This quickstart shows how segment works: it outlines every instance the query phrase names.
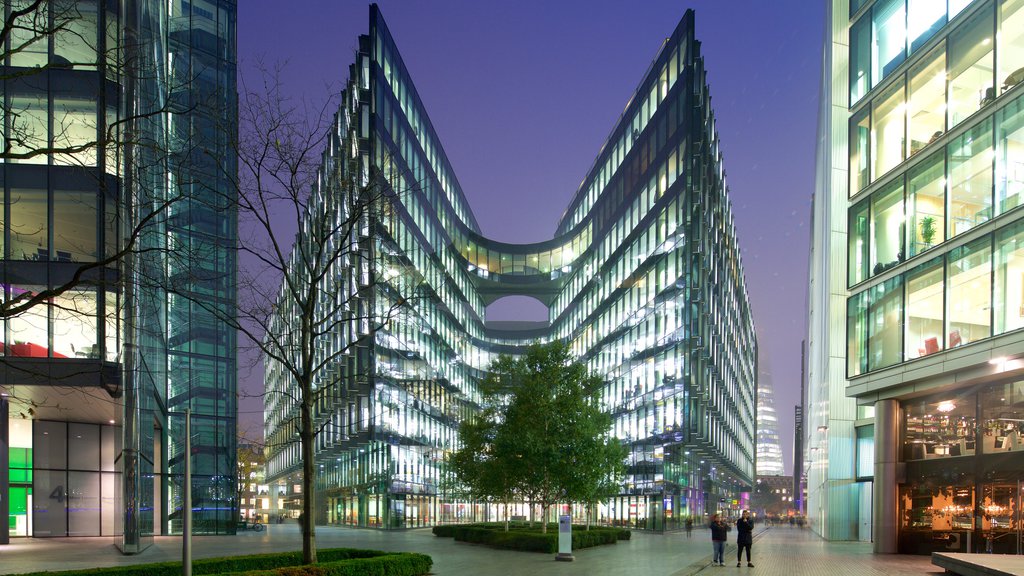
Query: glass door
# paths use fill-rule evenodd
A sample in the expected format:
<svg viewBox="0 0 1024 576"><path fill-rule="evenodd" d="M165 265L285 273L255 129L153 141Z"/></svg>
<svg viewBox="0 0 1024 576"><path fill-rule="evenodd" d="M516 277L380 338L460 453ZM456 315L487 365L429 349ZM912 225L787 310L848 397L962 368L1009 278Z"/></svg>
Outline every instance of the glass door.
<svg viewBox="0 0 1024 576"><path fill-rule="evenodd" d="M31 486L23 486L11 485L9 489L9 533L11 537L22 537L32 535L31 525L32 515L29 513L32 505L32 490Z"/></svg>
<svg viewBox="0 0 1024 576"><path fill-rule="evenodd" d="M982 505L982 538L977 551L998 554L1021 554L1021 536L1022 530L1021 519L1022 481L1011 483L994 483L984 486Z"/></svg>

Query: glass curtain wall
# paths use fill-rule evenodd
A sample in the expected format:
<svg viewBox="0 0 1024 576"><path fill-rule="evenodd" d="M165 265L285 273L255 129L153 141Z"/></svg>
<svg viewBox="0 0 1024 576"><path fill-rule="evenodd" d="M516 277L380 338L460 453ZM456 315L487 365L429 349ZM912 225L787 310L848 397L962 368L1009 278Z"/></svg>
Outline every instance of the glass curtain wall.
<svg viewBox="0 0 1024 576"><path fill-rule="evenodd" d="M535 336L495 335L480 321L486 304L497 292L535 294L548 305L551 323L535 338L567 340L587 366L606 378L600 401L615 414L613 433L631 448L622 494L598 508L601 518L654 530L677 529L684 513L698 516L738 508L753 478L754 430L753 421L755 340L714 127L696 118L713 116L689 12L660 53L559 225L556 239L542 246L509 247L487 241L479 231L409 75L378 11L371 7L370 34L364 38L338 114L332 150L355 150L359 161L378 168L385 183L396 191L415 189L374 212L371 276L388 289L374 290L369 308L376 315L396 305L401 311L380 330L359 324L339 335L339 344L363 337L369 342L364 359L355 352L337 369L338 374L365 374L320 410L333 425L318 448L323 470L317 492L332 502L324 520L373 527L398 528L493 517L488 506L459 500L451 491L442 455L457 445L456 423L477 410L477 384L497 352L519 352ZM267 458L270 479L289 476L297 469L296 451L284 447ZM283 437L293 407L284 401L268 405L267 438ZM286 391L288 379L270 363L267 389ZM373 107L358 98L368 89ZM414 308L402 301L425 301ZM697 447L704 458L694 462Z"/></svg>

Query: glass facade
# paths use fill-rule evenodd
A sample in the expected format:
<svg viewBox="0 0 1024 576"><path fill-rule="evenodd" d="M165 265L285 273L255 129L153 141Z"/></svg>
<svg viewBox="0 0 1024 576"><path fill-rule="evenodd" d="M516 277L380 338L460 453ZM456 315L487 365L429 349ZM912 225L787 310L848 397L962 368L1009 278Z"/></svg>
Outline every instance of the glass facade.
<svg viewBox="0 0 1024 576"><path fill-rule="evenodd" d="M812 527L830 539L871 540L877 553L1000 550L1019 554L1016 521L1007 520L1006 510L1018 509L1022 471L1014 458L1013 401L1024 340L1017 245L1024 230L1024 214L1019 211L1022 120L1024 65L1020 0L867 0L852 8L837 0L828 11L833 33L826 43L826 61L811 271L811 325L805 436L806 456L821 463L808 469L808 513ZM845 244L846 262L828 251ZM861 484L869 502L846 487ZM896 527L873 516L899 518ZM865 418L859 410L871 407L875 415Z"/></svg>
<svg viewBox="0 0 1024 576"><path fill-rule="evenodd" d="M503 244L483 237L380 12L374 6L336 121L330 152L354 158L340 178L357 186L343 186L325 171L323 198L372 183L392 193L372 211L367 234L347 239L358 243L365 266L341 266L336 276L373 289L357 295L354 306L388 322L369 321L352 312L330 347L347 351L328 372L331 399L314 416L330 423L317 438L317 522L387 528L503 518L504 508L497 504L462 501L451 495L443 455L458 444L457 423L477 410L479 380L499 353L516 354L531 342L561 339L571 343L575 354L606 379L601 401L614 415L614 434L629 446L626 479L619 496L597 507L600 522L656 530L679 529L685 517L740 508L753 484L755 448L756 343L701 55L690 11L676 27L577 192L551 241L528 245ZM291 384L279 364L267 362L266 436L272 449L268 459L268 482L294 486L300 470L299 447L289 439L297 407L286 394ZM483 322L486 305L505 295L531 295L549 307L549 320L519 331ZM285 331L293 302L282 301L275 322ZM533 516L528 506L516 505L510 516Z"/></svg>
<svg viewBox="0 0 1024 576"><path fill-rule="evenodd" d="M236 168L228 143L235 138L235 0L195 0L176 2L85 0L41 8L25 17L4 48L4 148L0 163L3 203L0 263L5 301L12 302L55 289L59 292L19 314L8 315L2 323L0 386L12 398L12 419L0 425L30 429L11 450L28 469L11 468L12 534L28 536L117 536L116 543L126 554L143 550L155 534L180 533L183 411L191 406L198 453L193 467L197 533L234 533L235 521L235 333L197 300L233 313L236 225L228 177ZM44 399L62 397L58 408ZM172 284L180 295L163 289Z"/></svg>

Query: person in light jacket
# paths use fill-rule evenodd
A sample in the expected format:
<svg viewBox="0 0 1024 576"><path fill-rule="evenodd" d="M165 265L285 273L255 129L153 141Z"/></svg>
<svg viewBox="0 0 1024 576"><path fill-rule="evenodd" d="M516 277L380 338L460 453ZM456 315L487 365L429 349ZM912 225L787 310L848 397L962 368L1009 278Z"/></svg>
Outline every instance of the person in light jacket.
<svg viewBox="0 0 1024 576"><path fill-rule="evenodd" d="M714 514L711 519L710 527L713 546L713 565L724 566L724 551L727 538L728 525L722 520L718 514Z"/></svg>

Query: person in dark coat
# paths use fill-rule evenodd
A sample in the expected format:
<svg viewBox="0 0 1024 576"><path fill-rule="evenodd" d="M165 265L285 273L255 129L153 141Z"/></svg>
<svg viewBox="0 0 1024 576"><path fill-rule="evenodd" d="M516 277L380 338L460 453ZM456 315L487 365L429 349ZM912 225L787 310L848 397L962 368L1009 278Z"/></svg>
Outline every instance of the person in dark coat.
<svg viewBox="0 0 1024 576"><path fill-rule="evenodd" d="M751 553L753 522L749 510L744 510L741 517L736 523L737 531L737 567L741 566L741 558L743 550L746 548L747 566L751 567L755 566L751 562Z"/></svg>
<svg viewBox="0 0 1024 576"><path fill-rule="evenodd" d="M724 566L724 550L727 537L728 526L717 513L712 516L710 527L713 545L713 565Z"/></svg>

